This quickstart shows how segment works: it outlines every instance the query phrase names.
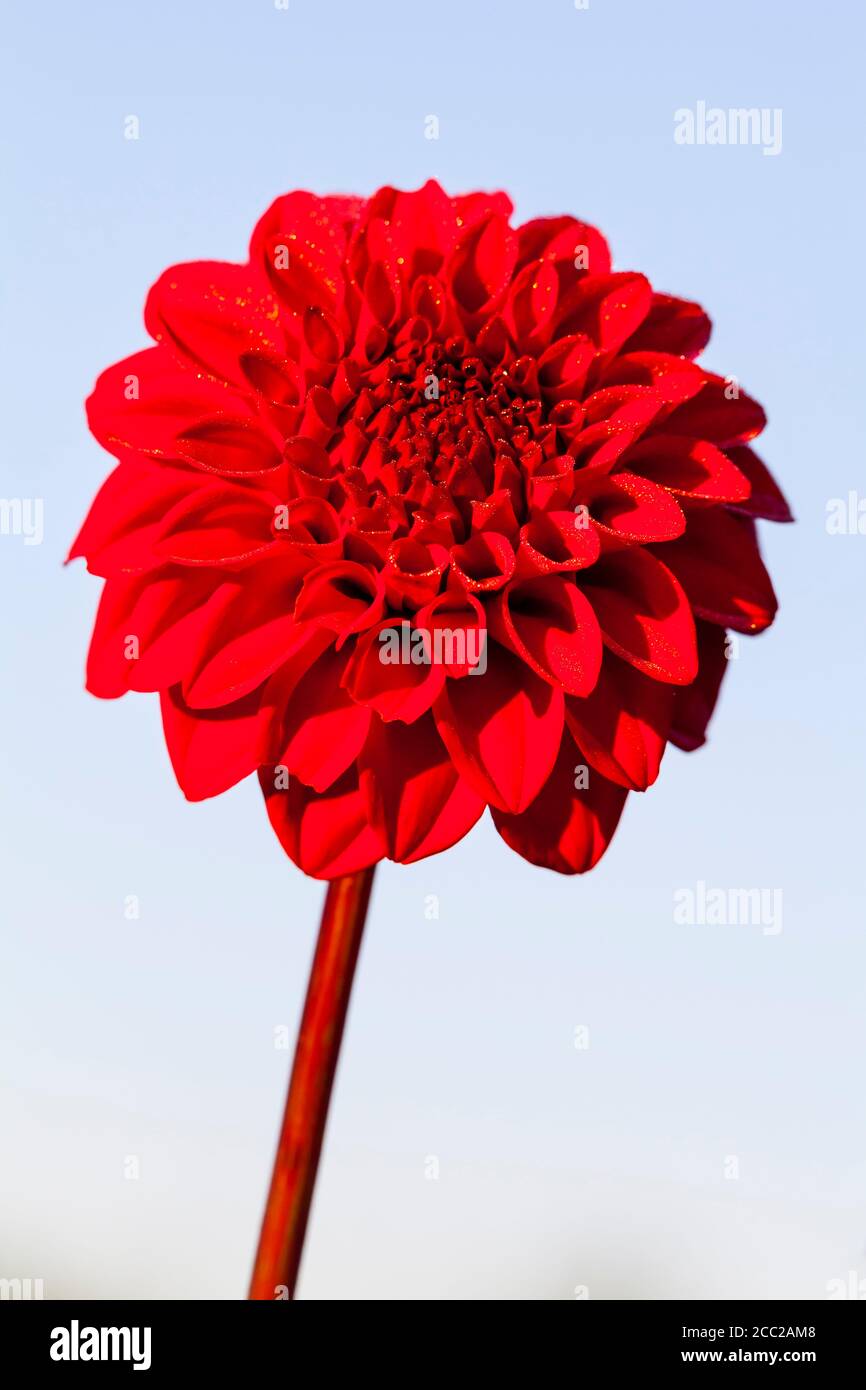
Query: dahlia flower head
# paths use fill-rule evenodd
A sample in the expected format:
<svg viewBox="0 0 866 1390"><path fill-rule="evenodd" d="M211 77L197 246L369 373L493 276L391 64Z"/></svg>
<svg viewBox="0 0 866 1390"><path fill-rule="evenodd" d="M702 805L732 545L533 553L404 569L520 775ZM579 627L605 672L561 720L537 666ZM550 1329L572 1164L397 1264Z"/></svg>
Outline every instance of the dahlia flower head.
<svg viewBox="0 0 866 1390"><path fill-rule="evenodd" d="M199 261L167 269L149 293L144 322L155 343L101 374L87 405L91 432L117 460L70 551L105 581L88 658L87 689L106 699L131 691L159 692L167 748L181 789L192 800L214 796L257 771L272 826L289 856L307 873L326 880L387 858L408 863L451 847L489 807L499 835L526 860L566 874L589 870L607 848L628 794L653 784L668 741L688 751L702 744L726 666L726 629L754 635L771 624L777 603L757 545L755 519L790 520L784 497L749 443L766 423L762 408L736 384L695 364L711 326L699 305L654 291L643 274L614 271L602 234L571 216L540 217L515 228L504 192L450 197L433 181L414 193L384 187L368 199L295 191L277 199L254 230L247 264Z"/></svg>

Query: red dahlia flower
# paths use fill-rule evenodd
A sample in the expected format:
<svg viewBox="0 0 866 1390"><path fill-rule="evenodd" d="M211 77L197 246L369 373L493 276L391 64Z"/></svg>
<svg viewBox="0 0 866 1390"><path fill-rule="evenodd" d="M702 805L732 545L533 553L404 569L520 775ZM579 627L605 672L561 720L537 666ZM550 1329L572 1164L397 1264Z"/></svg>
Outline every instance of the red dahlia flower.
<svg viewBox="0 0 866 1390"><path fill-rule="evenodd" d="M160 691L166 740L179 784L191 800L215 795L257 769L273 826L287 852L307 873L330 880L251 1287L256 1300L293 1295L338 1051L376 861L386 856L407 863L448 848L489 808L502 838L528 860L568 874L589 869L606 849L628 793L653 783L668 740L690 750L702 744L725 668L725 628L754 634L771 623L777 604L757 547L754 518L791 519L783 496L748 442L764 427L763 410L736 385L695 365L711 326L698 305L654 292L641 274L614 272L601 234L567 215L511 227L505 194L448 197L433 181L414 194L383 188L369 200L295 192L277 200L254 231L248 264L196 263L167 270L150 293L144 319L156 343L100 376L87 408L93 433L118 459L71 550L106 580L88 661L88 689L109 699L130 690Z"/></svg>
<svg viewBox="0 0 866 1390"><path fill-rule="evenodd" d="M294 192L278 199L255 228L246 265L199 261L166 270L149 294L144 321L156 344L104 372L87 404L91 431L118 460L71 550L106 580L88 660L87 687L100 697L159 690L168 749L179 783L189 799L211 797L258 770L271 822L287 852L305 872L329 880L389 857L406 863L443 850L465 835L488 805L502 838L529 861L569 874L589 869L606 849L628 794L654 782L667 741L692 750L703 742L725 667L725 628L755 634L771 623L777 604L758 549L754 518L791 519L784 498L749 443L765 424L763 410L735 384L694 364L711 328L699 305L655 292L642 274L614 271L600 232L567 215L512 226L505 193L449 197L432 181L415 193L384 187L368 200ZM393 632L424 642L427 660L384 659ZM467 651L483 652L482 671L471 671Z"/></svg>

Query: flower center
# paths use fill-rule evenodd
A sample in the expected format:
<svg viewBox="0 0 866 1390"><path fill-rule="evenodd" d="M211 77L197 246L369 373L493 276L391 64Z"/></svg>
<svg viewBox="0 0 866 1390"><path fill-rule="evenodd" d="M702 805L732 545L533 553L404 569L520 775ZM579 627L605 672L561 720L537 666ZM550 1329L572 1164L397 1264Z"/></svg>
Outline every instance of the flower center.
<svg viewBox="0 0 866 1390"><path fill-rule="evenodd" d="M541 438L551 430L544 422L535 362L527 357L492 365L466 337L453 337L443 342L421 342L411 339L396 347L388 361L388 374L371 394L380 408L372 420L378 438L386 444L392 463L414 476L422 470L434 483L449 486L474 474L475 484L465 489L483 497L492 491L495 463L505 457L517 463L528 451L536 452Z"/></svg>

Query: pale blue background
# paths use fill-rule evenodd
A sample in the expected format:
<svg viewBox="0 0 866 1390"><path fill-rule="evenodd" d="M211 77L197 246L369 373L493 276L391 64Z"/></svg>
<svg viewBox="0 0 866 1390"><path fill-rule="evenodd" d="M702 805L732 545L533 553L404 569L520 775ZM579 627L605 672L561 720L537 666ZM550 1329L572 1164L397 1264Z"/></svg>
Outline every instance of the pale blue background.
<svg viewBox="0 0 866 1390"><path fill-rule="evenodd" d="M368 193L385 181L414 187L432 174L454 191L507 186L521 218L570 210L600 224L619 264L708 307L716 326L707 364L738 376L769 408L763 452L790 494L800 525L762 530L782 605L777 627L741 651L704 752L668 755L659 785L631 801L611 853L591 876L568 880L529 867L485 825L446 856L378 873L301 1285L306 1297L569 1298L585 1284L591 1297L825 1296L828 1280L866 1274L866 1114L864 1110L863 589L866 537L825 534L826 500L864 486L862 18L849 1L596 0L582 13L569 0L421 5L291 0L287 13L265 0L76 4L44 2L14 9L0 129L5 150L3 495L44 497L47 535L41 548L2 536L4 805L0 1276L45 1278L48 1295L243 1296L289 1067L272 1030L297 1021L322 893L281 855L252 781L205 805L187 806L171 778L153 697L103 704L83 693L83 663L99 582L60 560L110 462L85 432L82 402L100 368L146 343L140 315L147 287L168 263L195 258L243 259L252 224L277 193L295 187ZM774 159L755 148L681 148L673 142L673 111L703 98L711 105L783 108L783 151ZM672 893L695 883L784 889L784 932L673 925ZM142 122L138 143L122 138L127 114ZM140 1180L124 1180L124 1156L139 1156ZM439 895L440 921L425 920L425 895ZM590 1027L590 1050L574 1049L575 1026ZM423 138L427 114L441 121L438 143ZM140 921L124 919L129 894L140 896ZM725 1179L725 1156L738 1155L740 1179ZM439 1158L439 1181L424 1178L427 1156Z"/></svg>

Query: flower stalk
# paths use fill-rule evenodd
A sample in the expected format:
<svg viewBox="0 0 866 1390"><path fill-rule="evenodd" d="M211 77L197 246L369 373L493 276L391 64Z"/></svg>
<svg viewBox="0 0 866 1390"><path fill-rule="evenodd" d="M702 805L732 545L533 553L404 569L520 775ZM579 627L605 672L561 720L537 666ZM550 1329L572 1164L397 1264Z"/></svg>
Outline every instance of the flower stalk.
<svg viewBox="0 0 866 1390"><path fill-rule="evenodd" d="M248 1296L252 1300L294 1299L307 1224L343 1032L374 874L373 867L332 880L328 887L296 1048L283 1122Z"/></svg>

